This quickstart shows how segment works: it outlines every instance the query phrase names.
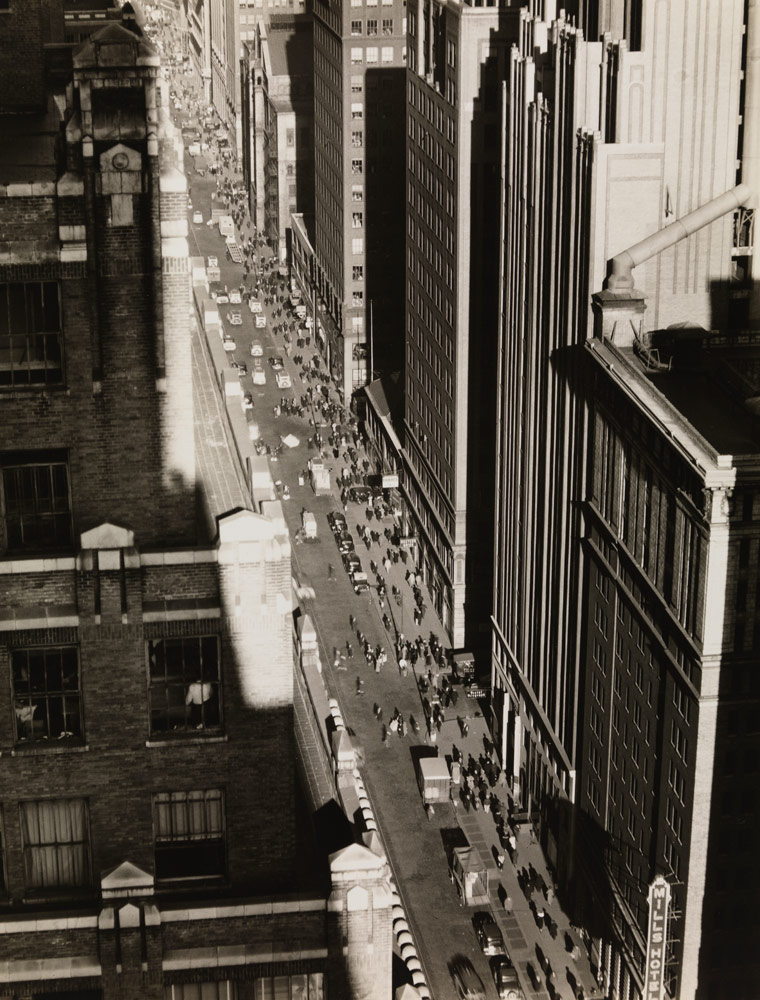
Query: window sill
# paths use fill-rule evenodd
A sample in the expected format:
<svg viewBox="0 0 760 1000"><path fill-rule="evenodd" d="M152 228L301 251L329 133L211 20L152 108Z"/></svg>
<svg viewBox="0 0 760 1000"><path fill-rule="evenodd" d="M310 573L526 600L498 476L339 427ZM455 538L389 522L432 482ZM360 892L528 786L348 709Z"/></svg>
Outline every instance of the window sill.
<svg viewBox="0 0 760 1000"><path fill-rule="evenodd" d="M198 745L210 743L224 743L228 741L228 736L225 734L218 734L205 736L201 735L196 735L191 731L186 734L180 734L145 741L145 746L149 748L163 747L180 744L181 745Z"/></svg>
<svg viewBox="0 0 760 1000"><path fill-rule="evenodd" d="M30 741L18 744L10 751L10 756L27 756L44 755L52 753L76 753L89 752L89 745L78 742L64 742Z"/></svg>

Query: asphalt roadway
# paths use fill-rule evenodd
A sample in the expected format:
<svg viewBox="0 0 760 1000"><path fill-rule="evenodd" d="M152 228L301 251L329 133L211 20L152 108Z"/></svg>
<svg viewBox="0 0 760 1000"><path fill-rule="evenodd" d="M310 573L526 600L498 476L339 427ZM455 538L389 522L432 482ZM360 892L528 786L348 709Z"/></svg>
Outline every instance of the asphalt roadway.
<svg viewBox="0 0 760 1000"><path fill-rule="evenodd" d="M456 993L448 968L456 955L469 957L483 981L490 1000L496 996L487 959L480 953L471 917L484 907L463 908L449 876L444 844L460 826L488 865L492 907L528 1000L551 997L575 1000L578 985L587 997L599 995L583 949L575 962L569 952L577 941L555 899L549 906L539 892L533 895L533 906L540 902L556 923L557 933L538 928L529 899L518 885L517 870L530 864L551 884L541 851L526 826L518 832L517 869L507 859L503 872L496 866L496 825L490 813L466 811L462 804L437 807L434 817L426 817L416 779L415 761L420 752L429 752L421 694L413 671L402 677L393 654L393 640L397 631L411 638L444 633L429 606L419 630L412 624L413 596L404 577L406 566L400 559L385 576L389 599L385 609L393 618L391 635L384 628L376 590L355 596L327 522L327 513L340 509L339 490L317 497L309 485L299 486L299 474L317 453L306 445L313 432L308 416L275 416L275 407L283 395L300 397L306 386L273 329L272 307L265 306L267 330L255 330L250 310L244 305L218 307L227 330L235 335L237 349L230 356L251 366L250 343L254 339L262 341L267 385L254 387L250 374L242 379L244 391L253 393L254 411L263 440L274 445L286 434L294 434L301 443L272 462L272 478L290 487L290 499L282 503L293 544L294 576L312 597L303 603L317 630L324 672L308 677L316 706L325 705L327 696L338 698L347 725L365 756L362 771L434 1000L455 1000ZM218 257L222 283L232 288L242 284L243 270L228 259L217 227L207 227L215 181L210 175L202 178L188 169L193 208L202 211L204 223L190 225L191 254ZM461 686L457 707L450 709L436 740L440 754L450 757L453 745L477 759L484 751L487 729L478 702L466 699ZM392 521L369 520L363 506L349 502L346 518L371 583L370 559L380 564L389 545L382 532ZM371 645L384 645L389 660L379 673L368 667L348 620L351 614ZM409 726L407 737L382 736L394 708L419 723L419 735ZM304 507L316 515L318 532L316 542L295 543ZM267 358L275 354L283 358L294 388L278 390ZM356 529L359 522L380 532L380 543L365 547ZM335 477L345 463L327 449L325 462ZM231 308L241 310L244 325L232 328L224 318ZM334 666L335 647L345 652L349 640L355 653ZM554 972L548 988L540 957L547 958ZM402 592L401 608L390 597L392 583ZM463 740L458 719L469 720L469 735ZM541 984L531 981L529 965L540 976ZM497 786L494 791L506 803L507 790ZM502 902L505 892L512 904L507 913ZM357 694L357 679L361 679L364 694Z"/></svg>

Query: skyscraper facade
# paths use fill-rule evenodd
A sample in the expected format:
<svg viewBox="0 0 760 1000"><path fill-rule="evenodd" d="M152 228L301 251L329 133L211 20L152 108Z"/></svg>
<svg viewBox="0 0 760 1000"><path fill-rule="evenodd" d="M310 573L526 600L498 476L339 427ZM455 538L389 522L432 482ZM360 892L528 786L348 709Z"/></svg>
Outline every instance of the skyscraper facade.
<svg viewBox="0 0 760 1000"><path fill-rule="evenodd" d="M495 344L498 303L499 96L519 18L518 12L491 5L410 2L408 6L406 316L405 345L404 490L410 530L417 543L416 560L451 643L458 648L477 639L477 625L486 619L490 604Z"/></svg>
<svg viewBox="0 0 760 1000"><path fill-rule="evenodd" d="M645 985L646 886L661 873L673 886L666 982L673 997L725 995L711 962L721 960L710 939L722 908L710 853L724 842L747 844L739 829L725 836L714 792L723 711L746 740L744 709L721 708L737 640L727 625L738 563L725 556L735 511L721 493L750 472L754 443L751 415L738 411L732 433L706 416L715 399L730 415L752 391L736 381L737 362L720 354L752 324L752 235L756 134L746 115L758 88L745 37L754 38L753 9L738 2L642 3L576 3L572 19L557 18L552 3L523 13L519 41L512 53L504 104L502 259L493 626L493 723L517 797L539 823L545 848L564 885L577 889L578 921L586 926L601 976L613 997L639 996ZM694 372L714 364L716 381L670 377L668 365ZM596 854L606 860L592 876L573 867ZM702 390L711 404L700 417L688 397ZM752 650L743 619L739 646L745 659ZM738 777L738 756L726 745L729 773ZM590 348L593 292L598 334ZM744 540L745 571L752 543ZM573 837L577 852L562 849Z"/></svg>
<svg viewBox="0 0 760 1000"><path fill-rule="evenodd" d="M399 303L403 294L402 264L397 249L403 240L404 70L406 63L406 8L402 0L359 0L340 6L318 0L314 7L314 113L315 239L318 344L348 403L355 391L372 379L372 369L399 370L401 363L401 317Z"/></svg>

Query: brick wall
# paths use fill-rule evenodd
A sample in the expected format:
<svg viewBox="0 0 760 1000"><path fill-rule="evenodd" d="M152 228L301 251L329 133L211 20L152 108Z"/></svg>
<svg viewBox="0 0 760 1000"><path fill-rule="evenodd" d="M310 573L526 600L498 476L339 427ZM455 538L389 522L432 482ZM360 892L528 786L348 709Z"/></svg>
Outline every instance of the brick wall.
<svg viewBox="0 0 760 1000"><path fill-rule="evenodd" d="M41 0L24 0L24 3L13 3L9 12L0 15L0 51L13 54L13 59L0 59L0 111L15 111L41 108L44 104L43 52L42 48L44 19L42 15L46 4Z"/></svg>

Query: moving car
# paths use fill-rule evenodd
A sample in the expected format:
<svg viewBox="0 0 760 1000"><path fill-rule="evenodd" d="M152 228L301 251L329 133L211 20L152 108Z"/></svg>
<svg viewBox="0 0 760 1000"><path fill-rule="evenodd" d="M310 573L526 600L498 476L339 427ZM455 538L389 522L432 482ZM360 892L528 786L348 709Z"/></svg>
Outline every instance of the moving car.
<svg viewBox="0 0 760 1000"><path fill-rule="evenodd" d="M242 407L244 411L246 411L253 408L254 404L252 393L246 392L243 397L242 402Z"/></svg>
<svg viewBox="0 0 760 1000"><path fill-rule="evenodd" d="M209 268L214 267L218 267L218 258L215 256L207 256L207 265Z"/></svg>
<svg viewBox="0 0 760 1000"><path fill-rule="evenodd" d="M201 211L195 210L193 214L192 220L194 224L202 224L204 220L203 221L203 216Z"/></svg>
<svg viewBox="0 0 760 1000"><path fill-rule="evenodd" d="M351 583L356 594L367 593L369 592L369 583L366 574L358 570L354 570L350 574Z"/></svg>
<svg viewBox="0 0 760 1000"><path fill-rule="evenodd" d="M242 326L242 314L238 311L231 311L228 315L228 320L231 326Z"/></svg>
<svg viewBox="0 0 760 1000"><path fill-rule="evenodd" d="M349 489L349 496L352 501L359 503L367 503L371 495L371 492L369 488L364 486L354 486Z"/></svg>
<svg viewBox="0 0 760 1000"><path fill-rule="evenodd" d="M262 305L260 301L255 299L250 299L248 305L249 303L249 308L252 313L262 313Z"/></svg>
<svg viewBox="0 0 760 1000"><path fill-rule="evenodd" d="M266 328L266 316L262 313L257 313L255 316L255 325L257 329L262 329Z"/></svg>
<svg viewBox="0 0 760 1000"><path fill-rule="evenodd" d="M235 341L233 337L230 333L225 331L223 335L223 346L224 350L228 352L232 352L236 350L236 345Z"/></svg>
<svg viewBox="0 0 760 1000"><path fill-rule="evenodd" d="M254 386L255 385L266 385L266 378L264 368L260 361L255 360L252 376Z"/></svg>
<svg viewBox="0 0 760 1000"><path fill-rule="evenodd" d="M520 985L516 970L512 965L509 958L505 955L499 955L492 959L490 965L495 987L500 1000L525 1000L524 994Z"/></svg>
<svg viewBox="0 0 760 1000"><path fill-rule="evenodd" d="M263 357L263 347L260 341L255 340L251 342L250 353L252 357Z"/></svg>
<svg viewBox="0 0 760 1000"><path fill-rule="evenodd" d="M501 932L494 919L492 914L488 912L476 914L473 921L476 930L476 934L483 954L487 956L506 955L506 950Z"/></svg>
<svg viewBox="0 0 760 1000"><path fill-rule="evenodd" d="M283 360L281 356L271 356L268 358L268 362L274 371L280 371L284 369L284 364Z"/></svg>
<svg viewBox="0 0 760 1000"><path fill-rule="evenodd" d="M462 957L453 962L450 968L451 975L460 1000L485 1000L485 987L469 959Z"/></svg>
<svg viewBox="0 0 760 1000"><path fill-rule="evenodd" d="M290 388L292 384L290 375L284 371L276 371L275 378L277 387L281 389Z"/></svg>
<svg viewBox="0 0 760 1000"><path fill-rule="evenodd" d="M229 299L231 304L241 304L242 300L241 294L239 289L234 289L229 292Z"/></svg>

